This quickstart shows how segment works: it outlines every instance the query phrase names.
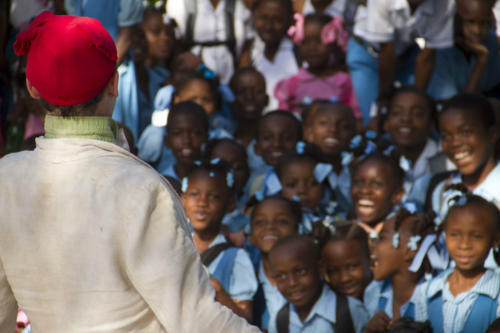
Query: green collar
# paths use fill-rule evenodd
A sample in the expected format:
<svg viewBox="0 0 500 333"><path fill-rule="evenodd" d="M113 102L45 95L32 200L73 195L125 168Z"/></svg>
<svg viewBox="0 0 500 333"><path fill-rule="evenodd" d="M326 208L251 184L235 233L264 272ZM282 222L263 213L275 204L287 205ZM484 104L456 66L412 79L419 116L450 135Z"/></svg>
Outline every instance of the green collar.
<svg viewBox="0 0 500 333"><path fill-rule="evenodd" d="M102 117L92 116L63 118L58 116L46 115L45 120L45 138L77 138L94 139L109 142L115 142L117 135L118 128L115 122L109 117Z"/></svg>

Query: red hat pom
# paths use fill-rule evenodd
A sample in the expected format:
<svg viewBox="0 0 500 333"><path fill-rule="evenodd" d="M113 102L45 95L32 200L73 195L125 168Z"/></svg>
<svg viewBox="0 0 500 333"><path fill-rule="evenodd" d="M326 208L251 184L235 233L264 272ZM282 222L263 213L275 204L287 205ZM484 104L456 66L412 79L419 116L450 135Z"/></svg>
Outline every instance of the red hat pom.
<svg viewBox="0 0 500 333"><path fill-rule="evenodd" d="M24 55L28 53L32 42L36 37L39 28L52 19L55 15L48 11L45 11L38 15L27 30L17 35L16 41L13 46L15 53L19 56Z"/></svg>

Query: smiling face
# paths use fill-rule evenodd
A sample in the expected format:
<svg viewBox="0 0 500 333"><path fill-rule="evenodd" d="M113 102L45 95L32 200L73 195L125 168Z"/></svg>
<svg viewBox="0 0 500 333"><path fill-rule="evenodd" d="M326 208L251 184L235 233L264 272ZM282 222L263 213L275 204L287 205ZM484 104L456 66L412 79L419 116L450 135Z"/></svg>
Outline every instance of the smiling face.
<svg viewBox="0 0 500 333"><path fill-rule="evenodd" d="M321 283L317 259L314 255L312 248L303 242L295 241L297 242L290 242L272 250L269 257L274 279L281 294L291 303L295 306L300 317L305 319L319 297L321 293Z"/></svg>
<svg viewBox="0 0 500 333"><path fill-rule="evenodd" d="M412 92L401 92L393 98L388 112L385 126L396 146L403 148L423 147L426 143L429 136L433 128L432 124L431 111L424 97Z"/></svg>
<svg viewBox="0 0 500 333"><path fill-rule="evenodd" d="M339 156L342 151L347 149L351 140L355 133L355 121L351 111L347 107L338 105L326 105L320 107L315 111L310 123L305 129L305 137L307 141L317 146L325 156L330 157Z"/></svg>
<svg viewBox="0 0 500 333"><path fill-rule="evenodd" d="M171 149L178 162L183 165L189 166L193 164L193 162L201 157L201 145L207 141L207 133L202 121L196 117L191 113L181 113L173 117L168 124L168 133L165 137L166 146Z"/></svg>
<svg viewBox="0 0 500 333"><path fill-rule="evenodd" d="M465 206L453 208L446 218L444 228L447 248L451 258L455 261L457 269L463 272L481 271L484 267L484 262L488 255L490 248L494 246L495 240L498 245L498 232L497 223L491 209L486 209L477 203L470 203Z"/></svg>
<svg viewBox="0 0 500 333"><path fill-rule="evenodd" d="M195 232L200 233L206 232L213 233L219 233L221 223L223 216L233 208L235 201L231 199L230 190L225 186L220 186L225 183L225 178L220 174L216 172L212 178L209 171L205 170L200 170L193 173L189 178L187 191L182 194L182 202L186 212Z"/></svg>
<svg viewBox="0 0 500 333"><path fill-rule="evenodd" d="M295 122L288 117L280 115L273 115L271 114L259 122L257 141L255 148L255 152L262 157L267 164L273 166L277 165L280 158L286 153L294 151L297 140L298 142L299 136L298 129Z"/></svg>
<svg viewBox="0 0 500 333"><path fill-rule="evenodd" d="M399 202L403 194L403 191L396 181L391 169L388 164L376 159L369 158L358 165L355 169L352 177L351 192L353 203L354 212L361 221L370 225L374 225L384 219L391 211L395 204Z"/></svg>
<svg viewBox="0 0 500 333"><path fill-rule="evenodd" d="M257 120L261 115L263 110L268 103L268 97L266 93L266 85L264 77L258 73L253 71L246 71L238 75L232 87L235 97L235 109L237 112L240 120Z"/></svg>
<svg viewBox="0 0 500 333"><path fill-rule="evenodd" d="M495 166L493 150L495 140L493 132L493 126L489 129L485 127L481 117L478 116L474 110L467 110L455 108L450 108L440 113L439 121L439 128L442 141L442 148L447 157L455 164L460 172L465 176L477 176L480 181L485 178Z"/></svg>
<svg viewBox="0 0 500 333"><path fill-rule="evenodd" d="M282 1L264 1L253 11L253 19L255 28L259 36L266 45L275 46L279 44L282 38L286 35L286 31L290 23L289 13L287 13L287 9L282 5Z"/></svg>
<svg viewBox="0 0 500 333"><path fill-rule="evenodd" d="M322 266L323 276L332 289L351 297L361 299L365 288L370 280L369 261L364 253L361 245L358 240L343 240L341 241L329 241L324 247L322 253Z"/></svg>
<svg viewBox="0 0 500 333"><path fill-rule="evenodd" d="M322 197L323 191L322 185L318 182L314 176L314 171L316 164L312 159L296 159L281 168L280 181L282 185L282 196L293 201L295 196L299 198L302 206L312 210L316 209Z"/></svg>
<svg viewBox="0 0 500 333"><path fill-rule="evenodd" d="M161 13L157 12L152 12L146 17L141 26L144 32L148 46L148 52L151 57L158 60L168 59L172 54L175 38L173 30L169 25L163 23L163 18Z"/></svg>
<svg viewBox="0 0 500 333"><path fill-rule="evenodd" d="M267 254L278 240L288 235L296 234L299 222L291 210L290 206L285 201L274 198L268 198L257 205L253 214L252 213L250 240L262 253Z"/></svg>
<svg viewBox="0 0 500 333"><path fill-rule="evenodd" d="M216 100L211 90L209 83L202 79L197 78L193 78L182 87L182 90L178 91L174 99L174 104L181 102L187 101L191 101L203 107L205 111L208 116L212 115L215 111L216 107Z"/></svg>

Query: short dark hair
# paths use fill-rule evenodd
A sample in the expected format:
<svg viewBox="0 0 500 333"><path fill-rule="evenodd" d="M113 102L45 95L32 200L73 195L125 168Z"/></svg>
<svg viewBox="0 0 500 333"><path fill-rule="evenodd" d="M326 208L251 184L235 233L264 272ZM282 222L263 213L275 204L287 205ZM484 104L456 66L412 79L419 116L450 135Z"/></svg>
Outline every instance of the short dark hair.
<svg viewBox="0 0 500 333"><path fill-rule="evenodd" d="M102 99L106 90L105 88L103 91L93 98L87 101L78 104L65 106L60 106L54 105L48 102L42 98L38 99L41 105L49 114L53 113L57 115L57 111L60 111L60 116L65 117L71 117L85 115L92 115L96 112L97 106Z"/></svg>
<svg viewBox="0 0 500 333"><path fill-rule="evenodd" d="M301 140L302 136L302 128L301 123L291 112L283 110L276 110L269 112L261 116L258 122L257 131L257 136L256 134L257 141L258 141L260 133L260 127L262 123L266 120L271 117L277 116L281 116L290 119L294 124L297 134L297 140Z"/></svg>
<svg viewBox="0 0 500 333"><path fill-rule="evenodd" d="M173 105L168 114L167 119L167 128L172 122L177 117L181 114L188 114L192 115L201 121L204 129L207 135L209 131L209 122L208 117L204 109L198 104L191 101L185 101Z"/></svg>
<svg viewBox="0 0 500 333"><path fill-rule="evenodd" d="M478 114L484 125L486 129L490 128L496 124L496 119L494 110L492 105L490 101L485 97L479 94L471 93L461 93L454 96L448 100L443 103L442 110L438 116L438 120L443 113L452 108L457 109L471 111L475 111L474 115Z"/></svg>

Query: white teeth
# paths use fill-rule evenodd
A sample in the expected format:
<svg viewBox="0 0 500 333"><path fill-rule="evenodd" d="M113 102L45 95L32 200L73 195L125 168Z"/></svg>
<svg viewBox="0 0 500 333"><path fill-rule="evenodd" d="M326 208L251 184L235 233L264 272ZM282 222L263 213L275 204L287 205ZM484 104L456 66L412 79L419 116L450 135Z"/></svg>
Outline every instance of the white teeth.
<svg viewBox="0 0 500 333"><path fill-rule="evenodd" d="M368 206L372 207L376 205L375 204L373 201L364 199L360 199L358 202L358 206Z"/></svg>
<svg viewBox="0 0 500 333"><path fill-rule="evenodd" d="M470 152L460 152L462 153L458 153L454 155L454 159L459 160L463 159L469 156L470 154Z"/></svg>
<svg viewBox="0 0 500 333"><path fill-rule="evenodd" d="M335 138L327 138L324 140L325 144L331 145L335 145L339 143L339 142L340 141Z"/></svg>
<svg viewBox="0 0 500 333"><path fill-rule="evenodd" d="M188 156L192 154L192 149L186 148L185 148L181 150L181 154L184 156Z"/></svg>
<svg viewBox="0 0 500 333"><path fill-rule="evenodd" d="M404 134L407 134L411 132L411 129L409 128L403 127L399 129L399 133L400 132Z"/></svg>
<svg viewBox="0 0 500 333"><path fill-rule="evenodd" d="M272 152L272 156L275 157L280 157L284 154L281 152Z"/></svg>
<svg viewBox="0 0 500 333"><path fill-rule="evenodd" d="M267 235L262 238L264 240L277 240L278 238L277 236Z"/></svg>

